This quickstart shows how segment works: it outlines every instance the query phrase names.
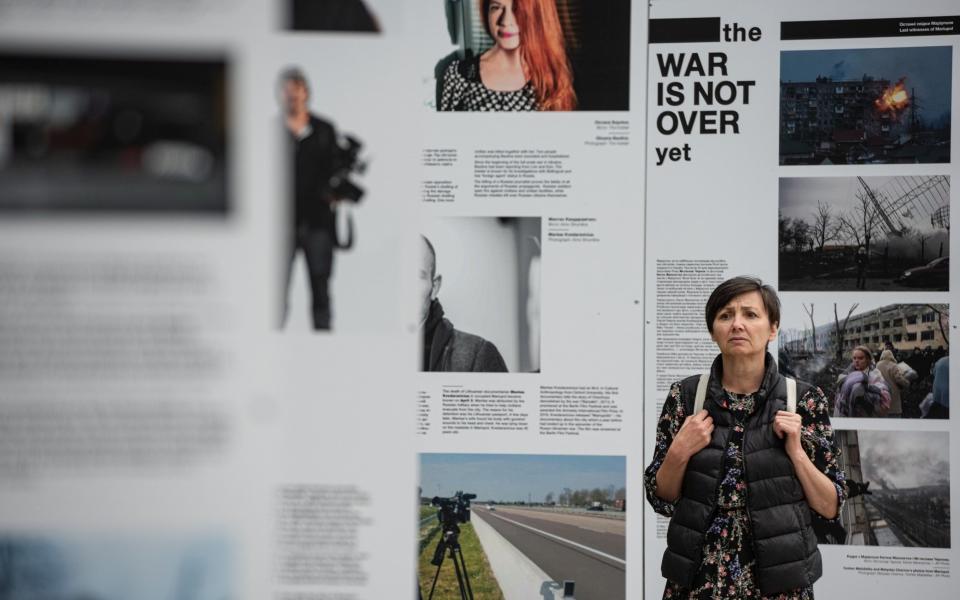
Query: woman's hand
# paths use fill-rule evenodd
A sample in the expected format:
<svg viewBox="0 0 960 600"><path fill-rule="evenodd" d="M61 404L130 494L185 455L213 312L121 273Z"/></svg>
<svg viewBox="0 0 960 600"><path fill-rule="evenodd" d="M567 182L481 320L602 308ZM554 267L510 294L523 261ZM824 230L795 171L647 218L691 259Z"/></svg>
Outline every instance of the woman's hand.
<svg viewBox="0 0 960 600"><path fill-rule="evenodd" d="M800 415L784 411L778 411L774 418L772 426L774 431L781 439L785 439L785 451L793 464L797 477L801 484L808 504L812 509L825 518L830 519L836 518L839 504L836 490L832 481L815 466L801 446L802 419Z"/></svg>
<svg viewBox="0 0 960 600"><path fill-rule="evenodd" d="M711 439L714 428L713 421L707 410L702 410L696 414L686 417L675 437L668 452L673 452L685 463L695 454L708 445Z"/></svg>
<svg viewBox="0 0 960 600"><path fill-rule="evenodd" d="M802 419L799 414L789 412L780 410L775 416L772 426L774 431L778 437L785 440L785 448L786 452L792 459L796 459L800 454L804 454L800 441L801 441Z"/></svg>
<svg viewBox="0 0 960 600"><path fill-rule="evenodd" d="M701 410L698 414L687 416L671 443L656 477L657 482L656 495L662 499L673 502L679 498L682 486L682 482L689 459L709 443L714 428L713 421L706 410Z"/></svg>

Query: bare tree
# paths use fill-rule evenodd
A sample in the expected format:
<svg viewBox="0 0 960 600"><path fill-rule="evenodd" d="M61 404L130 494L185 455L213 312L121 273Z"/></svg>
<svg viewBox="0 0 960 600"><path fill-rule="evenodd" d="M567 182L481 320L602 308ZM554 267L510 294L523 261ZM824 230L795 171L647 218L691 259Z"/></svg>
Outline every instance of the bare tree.
<svg viewBox="0 0 960 600"><path fill-rule="evenodd" d="M778 239L779 249L780 253L785 252L791 241L792 218L784 217L781 212L778 219Z"/></svg>
<svg viewBox="0 0 960 600"><path fill-rule="evenodd" d="M790 232L791 234L791 243L795 252L802 252L805 247L811 245L812 241L810 225L800 219L795 219Z"/></svg>
<svg viewBox="0 0 960 600"><path fill-rule="evenodd" d="M842 364L843 358L843 340L849 319L858 305L858 303L854 303L849 310L841 328L838 316L836 303L834 303L835 330L836 338L836 358L837 362Z"/></svg>
<svg viewBox="0 0 960 600"><path fill-rule="evenodd" d="M848 241L854 241L858 247L863 245L869 257L871 240L880 229L880 215L867 195L862 192L857 192L856 197L860 205L853 210L839 217L839 229Z"/></svg>
<svg viewBox="0 0 960 600"><path fill-rule="evenodd" d="M813 240L818 251L822 252L826 243L835 239L839 234L839 227L828 205L824 204L818 200L817 209L813 216L813 224L811 228Z"/></svg>
<svg viewBox="0 0 960 600"><path fill-rule="evenodd" d="M554 495L553 491L549 492L545 495L544 502L545 504L549 504L553 503Z"/></svg>
<svg viewBox="0 0 960 600"><path fill-rule="evenodd" d="M802 304L804 310L808 315L810 319L811 325L811 334L812 342L813 354L817 353L816 331L816 327L814 319L814 304L810 303L809 310L806 305L807 304Z"/></svg>

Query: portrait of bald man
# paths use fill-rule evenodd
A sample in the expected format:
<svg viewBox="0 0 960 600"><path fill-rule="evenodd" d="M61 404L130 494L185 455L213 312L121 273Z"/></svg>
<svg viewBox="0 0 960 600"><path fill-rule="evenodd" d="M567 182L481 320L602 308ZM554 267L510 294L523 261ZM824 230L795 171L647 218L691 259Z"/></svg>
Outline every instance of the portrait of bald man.
<svg viewBox="0 0 960 600"><path fill-rule="evenodd" d="M437 269L437 255L434 246L425 236L421 236L421 255L418 288L420 326L423 338L421 370L433 372L507 372L506 363L495 345L482 337L458 330L446 316L438 296L441 288L442 278Z"/></svg>

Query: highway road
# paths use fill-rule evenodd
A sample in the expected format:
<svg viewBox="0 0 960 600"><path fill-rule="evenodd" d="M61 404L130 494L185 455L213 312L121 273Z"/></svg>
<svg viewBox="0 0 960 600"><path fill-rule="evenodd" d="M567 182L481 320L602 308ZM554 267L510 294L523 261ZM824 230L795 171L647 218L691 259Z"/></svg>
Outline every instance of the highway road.
<svg viewBox="0 0 960 600"><path fill-rule="evenodd" d="M497 506L494 511L475 505L472 510L557 582L572 580L576 581L575 596L577 600L621 600L625 598L625 521L578 514L554 513Z"/></svg>

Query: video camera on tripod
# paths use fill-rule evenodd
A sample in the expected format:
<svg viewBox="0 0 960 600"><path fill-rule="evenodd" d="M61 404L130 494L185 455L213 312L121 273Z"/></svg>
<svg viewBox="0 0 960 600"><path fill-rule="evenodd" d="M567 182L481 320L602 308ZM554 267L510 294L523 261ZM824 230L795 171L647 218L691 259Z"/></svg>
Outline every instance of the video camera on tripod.
<svg viewBox="0 0 960 600"><path fill-rule="evenodd" d="M447 524L455 525L457 523L466 523L470 521L470 502L476 498L476 494L466 493L458 490L454 496L446 498L435 496L431 501L431 505L438 508L438 520L445 528Z"/></svg>
<svg viewBox="0 0 960 600"><path fill-rule="evenodd" d="M470 502L477 497L475 494L458 491L451 497L434 497L431 501L431 505L438 508L437 517L441 527L441 533L430 564L437 566L428 600L432 600L443 561L448 553L453 562L461 600L473 600L473 595L466 564L459 542L460 524L470 522Z"/></svg>

